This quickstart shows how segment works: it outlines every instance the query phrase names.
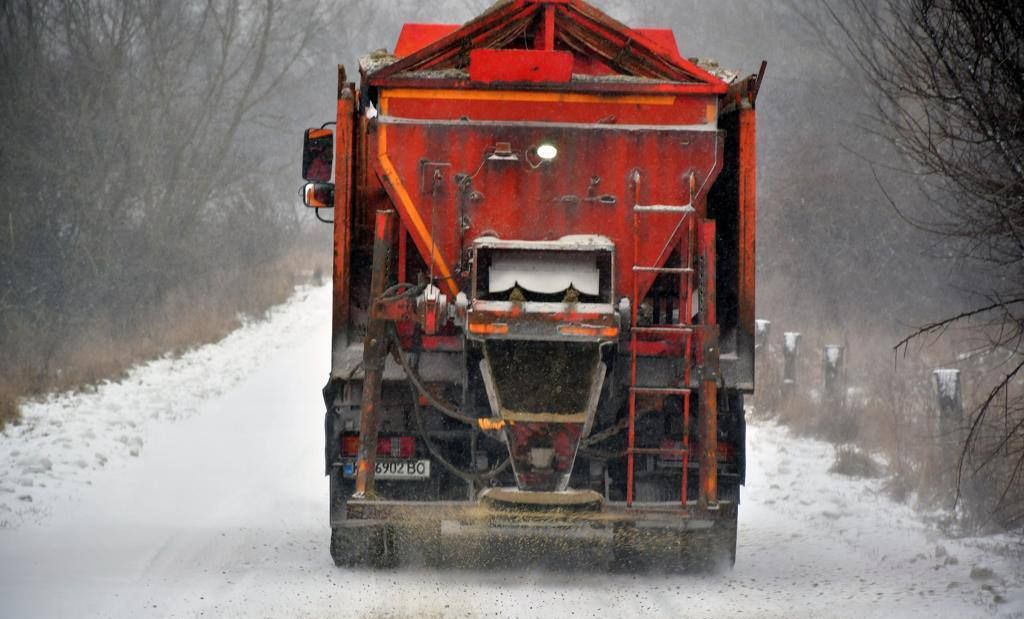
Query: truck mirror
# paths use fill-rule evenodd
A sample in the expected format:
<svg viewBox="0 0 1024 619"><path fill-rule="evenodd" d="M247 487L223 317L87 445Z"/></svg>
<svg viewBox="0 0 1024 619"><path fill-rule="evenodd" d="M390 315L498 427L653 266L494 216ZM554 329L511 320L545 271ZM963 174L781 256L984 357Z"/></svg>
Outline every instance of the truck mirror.
<svg viewBox="0 0 1024 619"><path fill-rule="evenodd" d="M302 192L305 206L312 208L334 208L334 194L335 188L332 183L327 183L311 182L304 185Z"/></svg>
<svg viewBox="0 0 1024 619"><path fill-rule="evenodd" d="M333 158L333 134L330 129L312 128L305 131L303 151L302 170L302 179L316 183L325 183L331 181Z"/></svg>

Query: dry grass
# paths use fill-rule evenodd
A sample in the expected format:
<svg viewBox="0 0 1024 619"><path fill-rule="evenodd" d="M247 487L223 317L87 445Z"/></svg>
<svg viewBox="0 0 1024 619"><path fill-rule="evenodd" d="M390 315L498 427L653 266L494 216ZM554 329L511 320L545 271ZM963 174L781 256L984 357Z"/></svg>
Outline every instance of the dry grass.
<svg viewBox="0 0 1024 619"><path fill-rule="evenodd" d="M828 472L850 477L867 478L876 478L882 475L881 468L870 455L855 447L843 446L836 450L835 460Z"/></svg>
<svg viewBox="0 0 1024 619"><path fill-rule="evenodd" d="M31 379L35 372L23 367L20 371L11 371L0 373L0 431L8 423L16 422L20 417L20 403L25 396L34 392L34 384Z"/></svg>
<svg viewBox="0 0 1024 619"><path fill-rule="evenodd" d="M48 362L25 358L0 380L0 428L18 418L18 403L20 399L55 391L74 389L117 377L136 364L171 352L178 354L196 346L217 341L239 327L243 318L261 318L268 308L286 301L298 283L315 282L314 272L327 270L325 252L299 248L267 266L246 270L240 268L226 269L213 273L204 287L185 287L172 291L153 315L132 321L144 325L127 331L116 315L78 331L76 336L63 341Z"/></svg>
<svg viewBox="0 0 1024 619"><path fill-rule="evenodd" d="M8 390L4 386L0 386L0 430L7 423L14 421L19 417L18 395L12 390Z"/></svg>
<svg viewBox="0 0 1024 619"><path fill-rule="evenodd" d="M981 438L968 455L958 495L957 469L971 415L1003 370L994 354L964 357L963 351L985 350L966 333L948 333L942 338L923 343L896 358L891 346L899 337L874 334L863 328L848 350L848 390L845 402L840 405L823 402L822 348L825 344L845 341L839 334L805 328L801 342L797 389L789 394L782 389L781 333L776 334L776 347L758 360L757 391L753 399L757 417L777 419L796 433L829 440L838 446L834 472L864 476L887 475L886 486L897 500L910 500L924 508L952 508L956 503L959 523L978 529L1000 519L1007 524L1024 512L1024 487L1014 475L1016 457L1024 451L1024 440L1012 443L998 442L1024 415L1023 411L996 412L989 425L978 428ZM960 368L965 418L943 432L940 428L937 400L932 374L936 368ZM885 470L878 470L875 456L886 462Z"/></svg>

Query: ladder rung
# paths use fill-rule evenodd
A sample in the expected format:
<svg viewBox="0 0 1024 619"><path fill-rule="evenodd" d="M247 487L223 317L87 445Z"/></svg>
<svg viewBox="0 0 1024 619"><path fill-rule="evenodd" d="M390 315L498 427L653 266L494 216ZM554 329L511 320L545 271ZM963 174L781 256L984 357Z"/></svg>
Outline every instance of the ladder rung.
<svg viewBox="0 0 1024 619"><path fill-rule="evenodd" d="M663 325L665 326L643 327L632 327L633 331L640 333L692 333L696 330L692 326L680 325Z"/></svg>
<svg viewBox="0 0 1024 619"><path fill-rule="evenodd" d="M636 393L664 394L673 395L688 395L693 391L688 388L653 387L638 386L630 387L631 392Z"/></svg>
<svg viewBox="0 0 1024 619"><path fill-rule="evenodd" d="M684 456L688 454L688 449L668 448L634 448L631 450L627 450L635 454L642 455L669 455Z"/></svg>
<svg viewBox="0 0 1024 619"><path fill-rule="evenodd" d="M676 274L689 274L694 272L694 269L685 267L662 267L640 266L633 266L633 272L650 272Z"/></svg>
<svg viewBox="0 0 1024 619"><path fill-rule="evenodd" d="M689 205L636 205L633 207L635 212L649 212L672 213L691 213L695 212L694 206L687 204Z"/></svg>

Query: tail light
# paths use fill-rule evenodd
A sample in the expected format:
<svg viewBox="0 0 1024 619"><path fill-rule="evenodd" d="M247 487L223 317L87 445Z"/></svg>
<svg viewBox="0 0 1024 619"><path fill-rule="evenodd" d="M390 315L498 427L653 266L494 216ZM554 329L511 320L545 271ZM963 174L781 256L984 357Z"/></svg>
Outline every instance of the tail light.
<svg viewBox="0 0 1024 619"><path fill-rule="evenodd" d="M618 336L619 331L617 327L612 327L588 325L563 325L558 327L559 333L563 335L590 337L614 338Z"/></svg>
<svg viewBox="0 0 1024 619"><path fill-rule="evenodd" d="M404 436L396 437L384 437L379 439L378 446L378 456L392 457L396 458L407 459L414 457L415 453L415 445L416 441L414 437Z"/></svg>
<svg viewBox="0 0 1024 619"><path fill-rule="evenodd" d="M414 458L416 449L416 438L409 436L379 437L377 453L378 456L405 459ZM357 457L359 447L359 435L342 435L341 442L341 456L346 457Z"/></svg>
<svg viewBox="0 0 1024 619"><path fill-rule="evenodd" d="M469 326L469 331L474 334L481 335L504 335L509 333L509 326L505 323L471 323Z"/></svg>
<svg viewBox="0 0 1024 619"><path fill-rule="evenodd" d="M341 439L341 455L347 457L354 457L358 454L359 440L358 435L344 435Z"/></svg>

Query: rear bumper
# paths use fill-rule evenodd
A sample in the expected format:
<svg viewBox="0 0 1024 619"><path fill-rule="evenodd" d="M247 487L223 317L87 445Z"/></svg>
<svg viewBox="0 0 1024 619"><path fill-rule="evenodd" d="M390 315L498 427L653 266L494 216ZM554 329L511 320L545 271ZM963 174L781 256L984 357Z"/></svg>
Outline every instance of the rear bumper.
<svg viewBox="0 0 1024 619"><path fill-rule="evenodd" d="M679 503L645 503L627 507L625 502L606 502L593 509L523 509L489 505L483 502L457 501L432 502L379 500L350 500L346 507L346 520L337 525L351 527L382 525L421 527L440 527L442 533L452 535L503 534L549 535L559 537L605 537L622 528L688 531L735 525L738 507L735 503L722 501L715 509L701 508L691 501L684 509Z"/></svg>

